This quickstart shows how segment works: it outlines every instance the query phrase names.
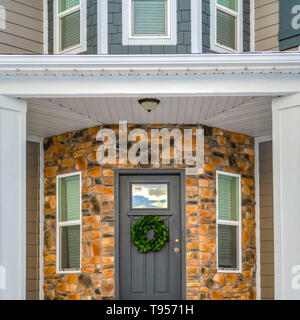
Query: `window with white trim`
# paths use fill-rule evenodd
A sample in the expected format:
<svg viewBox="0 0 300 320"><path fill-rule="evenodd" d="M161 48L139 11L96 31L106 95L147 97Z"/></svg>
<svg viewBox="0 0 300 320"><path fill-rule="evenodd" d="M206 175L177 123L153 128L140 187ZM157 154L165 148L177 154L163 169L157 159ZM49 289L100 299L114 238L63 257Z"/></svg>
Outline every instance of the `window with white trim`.
<svg viewBox="0 0 300 320"><path fill-rule="evenodd" d="M243 52L243 4L242 0L211 0L211 50L222 53L233 52Z"/></svg>
<svg viewBox="0 0 300 320"><path fill-rule="evenodd" d="M84 52L87 50L86 35L87 31L86 22L86 0L54 0L54 53L57 54L64 53L75 54Z"/></svg>
<svg viewBox="0 0 300 320"><path fill-rule="evenodd" d="M241 180L240 175L222 172L217 171L217 176L217 266L219 272L241 272L241 256L242 258L241 249Z"/></svg>
<svg viewBox="0 0 300 320"><path fill-rule="evenodd" d="M81 173L76 173L68 174L57 176L57 234L57 272L80 272L81 254Z"/></svg>
<svg viewBox="0 0 300 320"><path fill-rule="evenodd" d="M123 45L176 45L177 41L177 1L167 0L123 0L122 4L123 34Z"/></svg>

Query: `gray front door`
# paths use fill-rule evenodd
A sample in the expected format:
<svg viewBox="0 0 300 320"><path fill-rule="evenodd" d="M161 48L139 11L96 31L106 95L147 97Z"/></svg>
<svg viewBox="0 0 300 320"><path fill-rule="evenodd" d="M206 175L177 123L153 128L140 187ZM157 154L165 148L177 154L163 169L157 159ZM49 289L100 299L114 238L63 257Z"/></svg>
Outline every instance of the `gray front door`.
<svg viewBox="0 0 300 320"><path fill-rule="evenodd" d="M167 299L171 300L182 299L182 258L181 209L181 183L180 175L161 174L157 175L120 175L119 180L119 250L119 299L155 299L159 300ZM156 215L161 217L164 221L169 230L170 241L158 252L138 253L136 246L132 244L130 230L137 220L144 215ZM154 234L151 229L148 234L150 238Z"/></svg>

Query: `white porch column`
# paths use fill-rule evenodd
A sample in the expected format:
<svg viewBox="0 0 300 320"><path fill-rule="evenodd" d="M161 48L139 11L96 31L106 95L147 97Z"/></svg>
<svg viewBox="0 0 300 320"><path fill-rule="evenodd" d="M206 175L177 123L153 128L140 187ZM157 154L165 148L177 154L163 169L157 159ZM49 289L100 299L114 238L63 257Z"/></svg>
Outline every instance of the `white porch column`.
<svg viewBox="0 0 300 320"><path fill-rule="evenodd" d="M300 299L300 93L281 98L274 99L272 104L273 112L273 172L274 194L274 229L275 251L275 299Z"/></svg>
<svg viewBox="0 0 300 320"><path fill-rule="evenodd" d="M25 152L26 148L26 102L16 99L6 97L0 95L0 299L25 299L26 273L26 205L25 201L26 187L26 156Z"/></svg>

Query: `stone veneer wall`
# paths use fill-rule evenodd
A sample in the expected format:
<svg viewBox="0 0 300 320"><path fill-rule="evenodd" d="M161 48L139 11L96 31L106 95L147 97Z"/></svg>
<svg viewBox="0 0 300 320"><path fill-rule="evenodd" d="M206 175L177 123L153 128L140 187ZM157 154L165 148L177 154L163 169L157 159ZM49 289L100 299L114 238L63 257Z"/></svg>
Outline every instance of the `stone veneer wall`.
<svg viewBox="0 0 300 320"><path fill-rule="evenodd" d="M45 299L115 299L115 285L114 276L115 272L114 241L114 167L125 167L121 165L107 165L101 168L96 161L96 151L99 145L95 138L100 126L84 130L72 132L44 139L45 159L45 174L44 243L44 285ZM187 282L186 291L187 299L256 299L256 294L255 280L256 274L255 211L254 166L254 139L241 134L233 133L214 128L205 127L205 173L199 176L186 176L186 278ZM242 274L221 274L216 272L216 170L238 173L242 174ZM82 170L82 263L81 274L56 274L56 175ZM160 127L156 125L140 126L147 130ZM160 167L185 167L172 164ZM119 126L108 126L117 132ZM181 129L193 126L180 126ZM132 125L129 130L138 126ZM138 167L152 167L143 165Z"/></svg>

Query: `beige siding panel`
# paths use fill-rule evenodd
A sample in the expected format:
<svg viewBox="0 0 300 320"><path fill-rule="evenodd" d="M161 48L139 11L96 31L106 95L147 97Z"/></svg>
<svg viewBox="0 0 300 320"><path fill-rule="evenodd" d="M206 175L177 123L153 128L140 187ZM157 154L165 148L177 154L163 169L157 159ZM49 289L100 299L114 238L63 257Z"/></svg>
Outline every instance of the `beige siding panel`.
<svg viewBox="0 0 300 320"><path fill-rule="evenodd" d="M263 29L256 31L255 34L256 41L260 41L265 39L266 35L266 34L270 37L277 37L278 35L279 30L278 25L272 25L267 27L266 27Z"/></svg>
<svg viewBox="0 0 300 320"><path fill-rule="evenodd" d="M26 159L27 166L26 171L26 205L27 209L26 214L26 298L29 300L39 300L39 227L40 229L39 214L39 144L31 142L27 142Z"/></svg>
<svg viewBox="0 0 300 320"><path fill-rule="evenodd" d="M43 1L41 0L16 0L14 1L22 4L25 4L31 7L41 10L43 10Z"/></svg>
<svg viewBox="0 0 300 320"><path fill-rule="evenodd" d="M279 47L278 36L272 36L274 37L264 39L256 42L256 51L271 51L271 49L276 50L274 51L279 51Z"/></svg>
<svg viewBox="0 0 300 320"><path fill-rule="evenodd" d="M259 171L260 175L259 180L260 190L259 188L260 206L260 257L261 279L261 298L264 300L274 299L274 233L273 210L273 184L272 153L272 142L265 142L260 144L259 149Z"/></svg>
<svg viewBox="0 0 300 320"><path fill-rule="evenodd" d="M255 24L255 31L265 28L269 26L272 26L277 25L278 30L279 28L278 24L279 20L279 13L273 13L275 14L268 15L268 16L256 19Z"/></svg>
<svg viewBox="0 0 300 320"><path fill-rule="evenodd" d="M18 37L7 33L3 32L0 31L0 41L3 43L20 48L24 48L25 50L29 50L36 53L39 53L43 47L44 46L40 43L36 42L23 38Z"/></svg>
<svg viewBox="0 0 300 320"><path fill-rule="evenodd" d="M10 0L0 0L1 5L4 6L7 12L9 11L17 13L21 13L22 15L27 16L33 18L37 20L41 20L41 10L29 6L25 4L22 4L16 1Z"/></svg>
<svg viewBox="0 0 300 320"><path fill-rule="evenodd" d="M255 0L255 8L257 8L265 6L271 3L274 3L278 1L276 0Z"/></svg>
<svg viewBox="0 0 300 320"><path fill-rule="evenodd" d="M272 14L280 12L279 11L279 1L275 1L275 2L270 3L264 6L256 8L255 13L255 15L256 19L257 19L268 16Z"/></svg>
<svg viewBox="0 0 300 320"><path fill-rule="evenodd" d="M0 5L4 6L6 10L6 29L0 31L0 54L43 54L44 45L43 42L43 1L39 0L19 1L21 0L0 0Z"/></svg>
<svg viewBox="0 0 300 320"><path fill-rule="evenodd" d="M255 51L279 51L278 30L279 32L279 0L255 0Z"/></svg>
<svg viewBox="0 0 300 320"><path fill-rule="evenodd" d="M43 34L42 32L31 29L26 28L23 26L22 26L8 22L6 25L6 27L5 32L16 36L37 42L39 42L42 46L43 42Z"/></svg>

